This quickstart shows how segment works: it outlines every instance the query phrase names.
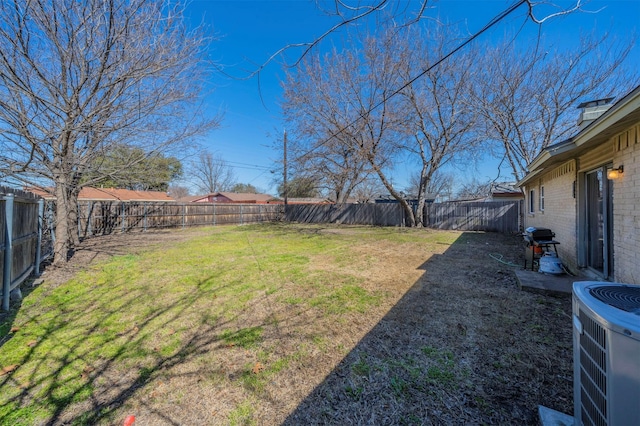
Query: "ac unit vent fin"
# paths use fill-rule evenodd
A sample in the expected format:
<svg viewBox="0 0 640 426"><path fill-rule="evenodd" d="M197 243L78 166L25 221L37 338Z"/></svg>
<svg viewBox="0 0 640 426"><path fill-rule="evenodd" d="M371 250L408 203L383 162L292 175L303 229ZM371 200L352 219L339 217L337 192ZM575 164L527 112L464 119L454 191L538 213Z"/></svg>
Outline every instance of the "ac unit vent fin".
<svg viewBox="0 0 640 426"><path fill-rule="evenodd" d="M578 314L580 321L584 327L579 339L580 349L580 375L582 418L584 425L606 426L607 422L607 353L606 349L607 331L583 311L579 309Z"/></svg>
<svg viewBox="0 0 640 426"><path fill-rule="evenodd" d="M590 294L594 297L602 302L627 312L637 313L640 314L640 286L601 285L590 288Z"/></svg>

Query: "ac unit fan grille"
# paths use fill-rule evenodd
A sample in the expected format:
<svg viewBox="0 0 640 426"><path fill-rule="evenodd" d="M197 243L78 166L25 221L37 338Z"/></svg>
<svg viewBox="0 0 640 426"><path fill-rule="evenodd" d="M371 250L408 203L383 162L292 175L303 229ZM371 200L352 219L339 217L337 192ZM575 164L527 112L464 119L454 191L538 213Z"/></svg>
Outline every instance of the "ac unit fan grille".
<svg viewBox="0 0 640 426"><path fill-rule="evenodd" d="M622 310L629 312L640 312L640 286L617 286L604 285L600 286L595 286L589 290L592 296L604 303Z"/></svg>
<svg viewBox="0 0 640 426"><path fill-rule="evenodd" d="M585 425L605 426L607 422L607 397L606 374L607 365L606 330L580 309L578 315L583 327L583 332L580 336L579 342L580 346L580 365L581 419Z"/></svg>

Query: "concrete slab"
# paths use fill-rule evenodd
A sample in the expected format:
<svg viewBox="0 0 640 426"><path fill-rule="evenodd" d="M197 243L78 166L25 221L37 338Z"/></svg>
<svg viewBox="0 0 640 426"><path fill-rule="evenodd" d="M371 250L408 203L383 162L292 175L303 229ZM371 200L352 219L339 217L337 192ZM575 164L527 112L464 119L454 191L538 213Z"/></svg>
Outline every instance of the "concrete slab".
<svg viewBox="0 0 640 426"><path fill-rule="evenodd" d="M574 426L575 423L574 418L568 415L549 408L543 406L539 406L538 410L541 426Z"/></svg>
<svg viewBox="0 0 640 426"><path fill-rule="evenodd" d="M572 276L567 274L557 275L546 274L528 270L516 270L515 272L521 290L544 294L557 295L570 295L572 292L572 286L575 281L586 281L586 278Z"/></svg>

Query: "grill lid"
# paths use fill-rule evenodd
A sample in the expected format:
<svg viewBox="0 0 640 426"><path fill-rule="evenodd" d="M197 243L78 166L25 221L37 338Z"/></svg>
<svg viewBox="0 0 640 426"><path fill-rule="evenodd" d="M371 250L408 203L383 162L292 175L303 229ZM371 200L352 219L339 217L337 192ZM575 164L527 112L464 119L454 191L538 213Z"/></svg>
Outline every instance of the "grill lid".
<svg viewBox="0 0 640 426"><path fill-rule="evenodd" d="M592 287L589 290L591 295L602 302L619 309L640 315L640 286L601 285Z"/></svg>
<svg viewBox="0 0 640 426"><path fill-rule="evenodd" d="M526 234L530 239L535 240L551 240L555 237L555 233L551 230L546 228L529 227L525 229Z"/></svg>

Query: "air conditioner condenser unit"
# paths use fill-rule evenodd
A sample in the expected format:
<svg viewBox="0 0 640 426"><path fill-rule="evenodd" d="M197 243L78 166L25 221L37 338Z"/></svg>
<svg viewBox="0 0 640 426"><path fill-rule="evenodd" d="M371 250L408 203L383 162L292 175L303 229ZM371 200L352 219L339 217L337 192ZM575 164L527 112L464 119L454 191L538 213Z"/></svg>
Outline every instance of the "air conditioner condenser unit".
<svg viewBox="0 0 640 426"><path fill-rule="evenodd" d="M574 420L576 425L612 426L621 425L640 425L640 286L603 282L588 281L573 283L573 321L574 377Z"/></svg>

